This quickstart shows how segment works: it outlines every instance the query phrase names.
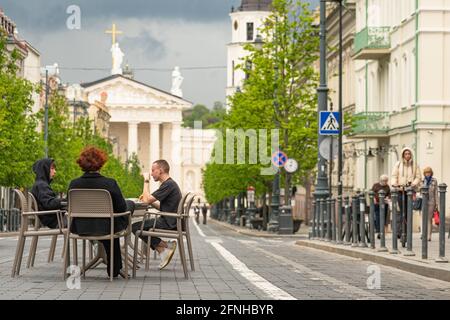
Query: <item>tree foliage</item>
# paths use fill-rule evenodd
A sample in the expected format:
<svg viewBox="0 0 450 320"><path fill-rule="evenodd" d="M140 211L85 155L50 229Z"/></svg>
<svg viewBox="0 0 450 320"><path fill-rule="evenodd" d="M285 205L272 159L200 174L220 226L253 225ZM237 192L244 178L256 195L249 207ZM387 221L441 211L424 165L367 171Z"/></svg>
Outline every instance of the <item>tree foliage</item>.
<svg viewBox="0 0 450 320"><path fill-rule="evenodd" d="M245 71L247 75L242 91L231 97L231 110L217 126L223 132L227 129L262 129L271 130L279 128L280 140L280 149L291 158L295 158L299 164L299 169L293 177L295 182L299 183L314 170L317 158L317 133L316 90L318 83L318 76L313 66L318 57L319 38L316 30L313 26L314 18L306 4L299 0L274 0L272 13L258 32L265 40L260 48L251 43L244 46L249 55L236 67ZM262 176L259 171L263 165L259 163L242 165L216 164L209 164L204 173L204 186L208 201L214 202L231 195L236 195L237 190L245 190L248 184L258 184L257 193L269 188L273 176ZM246 141L246 158L249 156L249 141ZM268 145L266 154L271 154L274 150Z"/></svg>
<svg viewBox="0 0 450 320"><path fill-rule="evenodd" d="M36 88L28 81L18 76L18 68L17 63L22 58L17 50L8 51L6 35L0 30L0 144L0 185L13 187L30 185L34 179L30 169L35 159L41 157L43 153L42 143L36 130L37 126L37 119L31 114L33 102L32 95Z"/></svg>

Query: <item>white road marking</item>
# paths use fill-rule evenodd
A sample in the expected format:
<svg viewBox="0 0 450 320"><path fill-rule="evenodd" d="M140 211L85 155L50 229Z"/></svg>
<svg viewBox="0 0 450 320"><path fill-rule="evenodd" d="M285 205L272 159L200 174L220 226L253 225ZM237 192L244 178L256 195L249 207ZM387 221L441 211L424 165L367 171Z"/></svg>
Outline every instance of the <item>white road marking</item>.
<svg viewBox="0 0 450 320"><path fill-rule="evenodd" d="M240 275L246 279L255 286L264 292L269 298L277 300L298 300L292 296L288 293L274 285L250 269L242 262L235 256L221 245L222 240L218 238L210 238L208 239L196 223L194 221L194 224L199 234L207 240L222 256Z"/></svg>
<svg viewBox="0 0 450 320"><path fill-rule="evenodd" d="M298 300L283 290L277 287L256 273L250 269L243 263L227 250L223 246L216 242L212 242L211 244L232 266L238 272L251 283L268 295L268 297L277 300Z"/></svg>
<svg viewBox="0 0 450 320"><path fill-rule="evenodd" d="M334 290L346 294L355 294L361 297L361 299L377 299L384 300L384 298L380 297L373 293L372 293L338 280L332 277L317 271L315 271L305 266L290 260L282 256L274 254L268 251L258 248L252 247L253 250L262 253L273 260L280 264L282 263L290 265L296 269L313 277L312 280L321 280L329 283L336 287Z"/></svg>
<svg viewBox="0 0 450 320"><path fill-rule="evenodd" d="M196 227L197 231L202 237L206 237L202 230L201 230L195 220L194 221L194 226Z"/></svg>

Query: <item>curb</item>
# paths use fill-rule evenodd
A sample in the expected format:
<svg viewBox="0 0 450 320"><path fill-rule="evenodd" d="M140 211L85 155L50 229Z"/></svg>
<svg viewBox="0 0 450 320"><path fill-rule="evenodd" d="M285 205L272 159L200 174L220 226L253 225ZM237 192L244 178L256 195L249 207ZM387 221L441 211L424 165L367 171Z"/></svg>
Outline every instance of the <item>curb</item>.
<svg viewBox="0 0 450 320"><path fill-rule="evenodd" d="M208 221L226 228L238 233L241 234L253 237L274 238L284 237L289 238L307 238L308 234L307 233L303 234L297 232L296 234L288 235L272 234L268 233L264 233L264 231L251 231L247 229L245 229L241 227L234 226L224 222L218 221L213 219L209 219Z"/></svg>
<svg viewBox="0 0 450 320"><path fill-rule="evenodd" d="M338 245L327 245L308 240L300 240L296 242L297 245L314 249L321 250L354 258L358 258L391 267L405 271L421 275L427 277L450 282L450 270L436 267L428 264L433 260L421 262L417 261L406 261L400 256L391 255L389 257L381 253L372 253L364 252L363 249L347 249Z"/></svg>

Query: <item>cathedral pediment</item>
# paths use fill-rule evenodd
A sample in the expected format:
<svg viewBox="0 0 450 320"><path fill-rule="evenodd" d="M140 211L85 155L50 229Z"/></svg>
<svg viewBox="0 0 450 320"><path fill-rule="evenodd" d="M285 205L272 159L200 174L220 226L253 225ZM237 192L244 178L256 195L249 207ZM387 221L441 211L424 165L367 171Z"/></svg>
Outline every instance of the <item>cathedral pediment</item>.
<svg viewBox="0 0 450 320"><path fill-rule="evenodd" d="M96 101L101 101L102 96L106 93L107 97L106 104L110 107L124 107L173 108L183 110L191 107L192 103L188 101L164 91L150 86L144 83L119 75L115 75L92 82L81 84L90 104Z"/></svg>

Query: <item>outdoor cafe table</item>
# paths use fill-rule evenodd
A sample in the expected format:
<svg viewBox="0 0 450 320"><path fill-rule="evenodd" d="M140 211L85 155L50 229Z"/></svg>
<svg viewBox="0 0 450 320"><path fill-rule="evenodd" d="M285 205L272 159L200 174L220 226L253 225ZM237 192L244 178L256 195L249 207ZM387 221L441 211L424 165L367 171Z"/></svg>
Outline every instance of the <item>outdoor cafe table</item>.
<svg viewBox="0 0 450 320"><path fill-rule="evenodd" d="M98 249L96 254L86 266L85 269L86 270L97 267L101 263L107 264L107 258L105 250L102 245L98 245ZM135 205L135 211L132 217L136 218L137 217L143 217L146 211L149 207L149 205L143 202L136 198L130 198L129 200L133 201ZM131 235L128 235L128 239L129 247L134 250L134 246L131 240ZM132 258L130 255L127 259L127 261L132 268ZM97 243L99 241L94 241ZM121 252L124 254L124 251Z"/></svg>

